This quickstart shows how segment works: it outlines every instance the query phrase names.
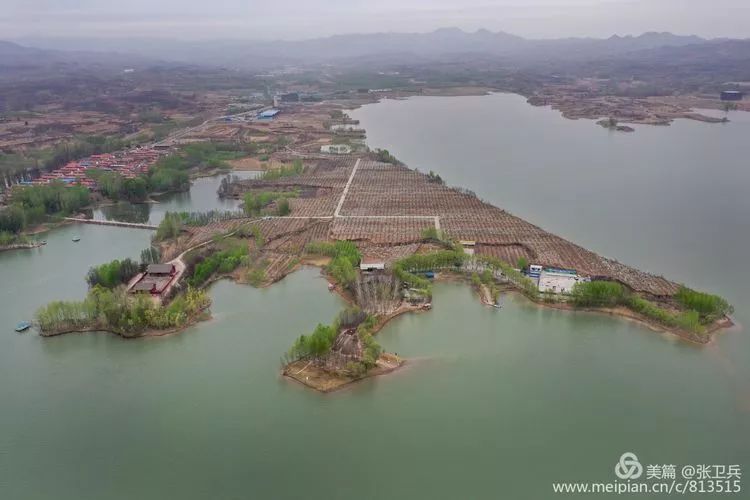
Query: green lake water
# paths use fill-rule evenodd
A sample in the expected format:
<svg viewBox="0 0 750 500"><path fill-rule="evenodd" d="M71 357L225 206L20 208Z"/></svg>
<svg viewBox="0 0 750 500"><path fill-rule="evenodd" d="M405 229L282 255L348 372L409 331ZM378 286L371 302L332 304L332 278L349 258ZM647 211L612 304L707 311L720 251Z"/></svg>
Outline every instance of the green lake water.
<svg viewBox="0 0 750 500"><path fill-rule="evenodd" d="M613 467L622 452L633 451L645 463L708 463L750 465L750 341L741 327L721 335L711 347L697 347L618 318L537 308L516 295L506 296L501 311L481 306L468 287L448 283L436 286L432 312L397 318L378 335L383 347L409 359L408 366L393 374L368 380L337 393L322 395L279 377L279 358L296 336L330 320L344 305L315 270L308 267L263 291L222 281L211 288L213 319L176 336L128 341L109 334L83 334L44 339L32 333L17 335L11 327L51 299L83 297L87 288L83 279L89 265L137 255L148 245L149 231L93 226L67 226L47 234L48 245L41 249L0 254L0 316L6 325L0 335L0 493L2 499L32 499L467 498L552 499L552 481L614 481ZM750 325L750 273L741 267L750 244L746 143L750 120L717 126L681 121L669 128L639 127L634 135L612 135L587 121L570 122L549 109L528 107L520 97L504 96L387 101L357 110L373 147L386 147L413 166L434 171L524 218L609 256L727 296L736 305L738 322ZM210 189L194 190L181 209L223 207ZM461 156L451 156L457 144L463 148Z"/></svg>

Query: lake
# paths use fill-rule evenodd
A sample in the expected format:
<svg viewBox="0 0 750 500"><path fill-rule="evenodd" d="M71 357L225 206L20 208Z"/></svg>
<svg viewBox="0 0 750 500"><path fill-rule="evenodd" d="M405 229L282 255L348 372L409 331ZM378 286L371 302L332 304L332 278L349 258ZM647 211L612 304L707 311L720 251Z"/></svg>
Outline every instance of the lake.
<svg viewBox="0 0 750 500"><path fill-rule="evenodd" d="M110 220L158 225L163 218L166 212L203 212L211 210L224 211L233 211L240 210L241 201L232 199L220 199L216 194L222 180L227 175L218 175L209 177L202 177L192 180L190 191L169 194L156 198L155 203L144 203L136 204L124 202L98 208L93 211L93 218L101 220ZM235 171L228 175L242 179L256 178L260 173L259 171Z"/></svg>
<svg viewBox="0 0 750 500"><path fill-rule="evenodd" d="M44 339L32 333L17 335L11 327L50 299L83 297L87 288L83 278L89 265L137 255L149 244L149 231L84 225L64 227L47 234L48 245L38 250L0 253L0 315L7 324L0 337L0 498L44 499L437 498L552 499L552 481L614 481L613 467L623 452L634 451L644 464L750 464L750 342L742 329L724 333L709 347L698 347L614 317L540 309L517 295L506 296L501 311L481 306L466 285L436 285L432 312L397 318L378 335L383 347L411 360L400 372L362 382L338 393L322 395L280 377L280 357L296 337L329 320L344 306L315 269L307 268L263 291L223 281L211 287L213 319L172 337L128 341L109 334L83 334ZM749 247L747 173L743 166L750 123L742 114L725 126L679 121L671 127L637 127L635 134L612 134L587 121L567 121L550 109L529 107L519 96L495 95L482 97L420 98L369 105L352 113L367 130L371 147L384 147L415 168L431 170L534 223L609 256L724 295L736 305L738 322L749 323L750 275L740 264ZM194 190L180 210L223 208L213 189Z"/></svg>

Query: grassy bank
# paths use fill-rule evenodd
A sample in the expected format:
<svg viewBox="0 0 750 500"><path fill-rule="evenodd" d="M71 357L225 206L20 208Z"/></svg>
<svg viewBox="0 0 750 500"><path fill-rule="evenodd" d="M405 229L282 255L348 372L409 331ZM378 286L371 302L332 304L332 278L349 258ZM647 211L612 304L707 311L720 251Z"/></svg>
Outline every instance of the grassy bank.
<svg viewBox="0 0 750 500"><path fill-rule="evenodd" d="M633 293L617 282L600 281L575 284L570 298L573 305L580 308L611 308L619 306L623 306L665 327L679 329L702 336L713 323L732 312L732 308L727 301L718 296L696 291L683 286L674 297L674 303L658 303Z"/></svg>

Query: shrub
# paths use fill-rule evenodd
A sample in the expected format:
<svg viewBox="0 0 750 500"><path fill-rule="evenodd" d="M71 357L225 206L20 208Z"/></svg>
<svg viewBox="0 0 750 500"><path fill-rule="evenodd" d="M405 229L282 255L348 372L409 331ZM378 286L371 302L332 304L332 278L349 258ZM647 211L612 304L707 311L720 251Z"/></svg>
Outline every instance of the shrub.
<svg viewBox="0 0 750 500"><path fill-rule="evenodd" d="M306 253L323 255L333 257L326 269L331 275L335 281L345 286L351 286L356 280L357 273L356 268L359 264L361 260L361 254L355 244L349 241L340 240L334 243L326 242L314 242L307 245L306 249Z"/></svg>
<svg viewBox="0 0 750 500"><path fill-rule="evenodd" d="M394 274L403 282L414 288L427 290L431 290L431 282L427 279L414 273L432 271L443 268L448 268L459 269L465 258L465 253L451 250L444 250L426 254L414 254L398 261L393 266Z"/></svg>
<svg viewBox="0 0 750 500"><path fill-rule="evenodd" d="M213 253L196 264L191 277L187 281L190 286L198 287L204 284L216 273L227 274L231 272L242 264L246 259L249 251L245 245L239 245L234 248Z"/></svg>
<svg viewBox="0 0 750 500"><path fill-rule="evenodd" d="M265 270L261 267L257 268L251 270L248 274L248 282L253 286L257 287L261 285L265 279Z"/></svg>
<svg viewBox="0 0 750 500"><path fill-rule="evenodd" d="M123 290L110 290L96 285L83 301L59 301L53 302L39 309L36 314L36 320L42 332L48 334L57 332L80 329L100 329L114 332L126 336L137 336L150 328L165 329L184 326L190 318L210 305L210 298L203 292L190 289L167 306L156 305L150 297L144 295L130 296Z"/></svg>
<svg viewBox="0 0 750 500"><path fill-rule="evenodd" d="M591 306L596 307L612 307L624 302L626 294L624 287L618 283L606 281L594 281L590 282L581 282L574 285L571 295L576 306L583 307Z"/></svg>
<svg viewBox="0 0 750 500"><path fill-rule="evenodd" d="M524 294L533 299L538 298L539 294L538 288L536 283L515 269L509 264L497 258L483 255L474 256L474 260L489 266L493 269L501 271L504 276L521 288Z"/></svg>
<svg viewBox="0 0 750 500"><path fill-rule="evenodd" d="M101 286L105 288L114 288L119 285L128 283L140 270L140 265L136 262L128 258L121 261L115 260L109 263L90 268L86 276L86 280L90 287Z"/></svg>
<svg viewBox="0 0 750 500"><path fill-rule="evenodd" d="M259 179L264 180L275 180L281 178L302 174L304 170L303 162L298 159L293 161L291 165L284 165L277 169L267 170L260 175ZM263 161L268 161L267 155Z"/></svg>
<svg viewBox="0 0 750 500"><path fill-rule="evenodd" d="M179 213L167 212L158 227L154 239L156 241L160 241L177 237L182 230L182 220Z"/></svg>
<svg viewBox="0 0 750 500"><path fill-rule="evenodd" d="M710 321L720 317L731 312L732 308L726 300L716 295L695 291L683 286L678 292L675 297L679 304L687 309L695 311L699 314L702 319Z"/></svg>
<svg viewBox="0 0 750 500"><path fill-rule="evenodd" d="M257 215L266 207L278 199L280 204L282 199L286 204L286 213L279 213L279 215L288 215L290 211L289 209L288 198L293 198L298 196L298 193L293 191L284 192L267 191L263 192L249 192L245 194L243 208L246 215ZM277 213L281 212L281 208L277 206Z"/></svg>
<svg viewBox="0 0 750 500"><path fill-rule="evenodd" d="M291 212L289 202L287 198L280 198L277 203L277 215L282 216L288 216Z"/></svg>
<svg viewBox="0 0 750 500"><path fill-rule="evenodd" d="M319 358L329 353L338 332L331 326L319 324L311 335L301 335L294 344L289 352L289 356L293 359L302 359L311 357L315 358Z"/></svg>
<svg viewBox="0 0 750 500"><path fill-rule="evenodd" d="M652 302L638 296L632 295L625 300L626 305L631 309L641 314L666 326L683 328L683 329L699 333L704 330L699 320L699 314L695 311L687 311L677 314L662 308Z"/></svg>

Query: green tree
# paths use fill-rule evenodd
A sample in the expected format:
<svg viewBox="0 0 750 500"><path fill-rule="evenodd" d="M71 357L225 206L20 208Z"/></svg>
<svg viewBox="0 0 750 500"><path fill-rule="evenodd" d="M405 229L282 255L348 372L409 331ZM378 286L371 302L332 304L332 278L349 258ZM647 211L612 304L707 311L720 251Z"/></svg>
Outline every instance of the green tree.
<svg viewBox="0 0 750 500"><path fill-rule="evenodd" d="M289 202L287 198L282 198L277 201L277 214L280 216L288 216L291 212Z"/></svg>

